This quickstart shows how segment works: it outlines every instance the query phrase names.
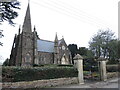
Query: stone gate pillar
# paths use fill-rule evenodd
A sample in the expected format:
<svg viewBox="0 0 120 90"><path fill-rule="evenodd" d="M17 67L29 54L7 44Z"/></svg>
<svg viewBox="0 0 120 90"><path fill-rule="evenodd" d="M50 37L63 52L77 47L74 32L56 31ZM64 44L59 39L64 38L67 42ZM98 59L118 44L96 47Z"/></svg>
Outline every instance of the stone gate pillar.
<svg viewBox="0 0 120 90"><path fill-rule="evenodd" d="M98 69L99 67L100 76L100 80L104 81L108 80L107 79L106 66L106 59L102 57L98 58L99 65Z"/></svg>
<svg viewBox="0 0 120 90"><path fill-rule="evenodd" d="M74 65L78 70L78 76L79 84L84 84L83 69L83 57L78 54L73 58L74 60Z"/></svg>

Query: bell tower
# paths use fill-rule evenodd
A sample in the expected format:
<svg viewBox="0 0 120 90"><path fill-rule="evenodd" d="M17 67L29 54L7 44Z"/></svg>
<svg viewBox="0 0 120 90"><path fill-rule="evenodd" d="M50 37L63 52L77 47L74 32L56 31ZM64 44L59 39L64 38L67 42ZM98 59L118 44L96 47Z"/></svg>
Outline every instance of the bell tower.
<svg viewBox="0 0 120 90"><path fill-rule="evenodd" d="M31 23L30 10L30 6L28 2L28 5L25 17L22 29L22 34L21 32L22 36L22 62L21 66L29 66L33 65L34 59L34 55L33 51L34 53L33 47L34 49L33 35L31 27Z"/></svg>

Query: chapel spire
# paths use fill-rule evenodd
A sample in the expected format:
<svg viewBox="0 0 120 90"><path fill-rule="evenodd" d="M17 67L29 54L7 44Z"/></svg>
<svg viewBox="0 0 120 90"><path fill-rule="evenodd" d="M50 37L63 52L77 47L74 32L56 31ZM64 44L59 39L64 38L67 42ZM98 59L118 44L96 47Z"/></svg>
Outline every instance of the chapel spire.
<svg viewBox="0 0 120 90"><path fill-rule="evenodd" d="M57 32L55 37L54 44L54 64L58 64L58 59L59 59L58 55L59 51L58 46L58 41Z"/></svg>
<svg viewBox="0 0 120 90"><path fill-rule="evenodd" d="M58 42L58 37L56 32L55 41L56 42Z"/></svg>
<svg viewBox="0 0 120 90"><path fill-rule="evenodd" d="M31 27L31 21L30 10L30 6L28 1L28 4L25 17L24 19L23 28L23 32L32 32Z"/></svg>

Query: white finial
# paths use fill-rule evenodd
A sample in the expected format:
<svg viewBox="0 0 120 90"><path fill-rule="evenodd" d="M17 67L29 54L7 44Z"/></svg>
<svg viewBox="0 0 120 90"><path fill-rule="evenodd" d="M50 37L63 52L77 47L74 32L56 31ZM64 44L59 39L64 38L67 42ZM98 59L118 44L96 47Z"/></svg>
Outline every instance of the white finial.
<svg viewBox="0 0 120 90"><path fill-rule="evenodd" d="M21 27L21 25L19 25L19 30Z"/></svg>
<svg viewBox="0 0 120 90"><path fill-rule="evenodd" d="M30 0L28 0L28 3L30 3Z"/></svg>

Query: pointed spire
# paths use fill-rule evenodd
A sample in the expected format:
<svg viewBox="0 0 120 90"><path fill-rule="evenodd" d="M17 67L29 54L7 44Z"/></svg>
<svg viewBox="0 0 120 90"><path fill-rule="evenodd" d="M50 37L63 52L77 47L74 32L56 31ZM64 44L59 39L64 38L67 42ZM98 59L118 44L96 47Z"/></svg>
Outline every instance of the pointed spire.
<svg viewBox="0 0 120 90"><path fill-rule="evenodd" d="M64 39L64 36L62 36L62 39Z"/></svg>
<svg viewBox="0 0 120 90"><path fill-rule="evenodd" d="M58 42L57 32L56 31L55 42Z"/></svg>
<svg viewBox="0 0 120 90"><path fill-rule="evenodd" d="M36 31L36 29L35 24L33 30Z"/></svg>
<svg viewBox="0 0 120 90"><path fill-rule="evenodd" d="M19 25L18 36L20 34L21 30L21 25Z"/></svg>
<svg viewBox="0 0 120 90"><path fill-rule="evenodd" d="M31 27L31 22L30 9L29 3L28 1L28 5L25 17L23 25L23 32L32 32Z"/></svg>
<svg viewBox="0 0 120 90"><path fill-rule="evenodd" d="M30 3L30 0L28 0L28 3Z"/></svg>
<svg viewBox="0 0 120 90"><path fill-rule="evenodd" d="M65 42L64 37L63 35L61 41L64 42Z"/></svg>
<svg viewBox="0 0 120 90"><path fill-rule="evenodd" d="M62 36L62 41L64 41L64 36Z"/></svg>

